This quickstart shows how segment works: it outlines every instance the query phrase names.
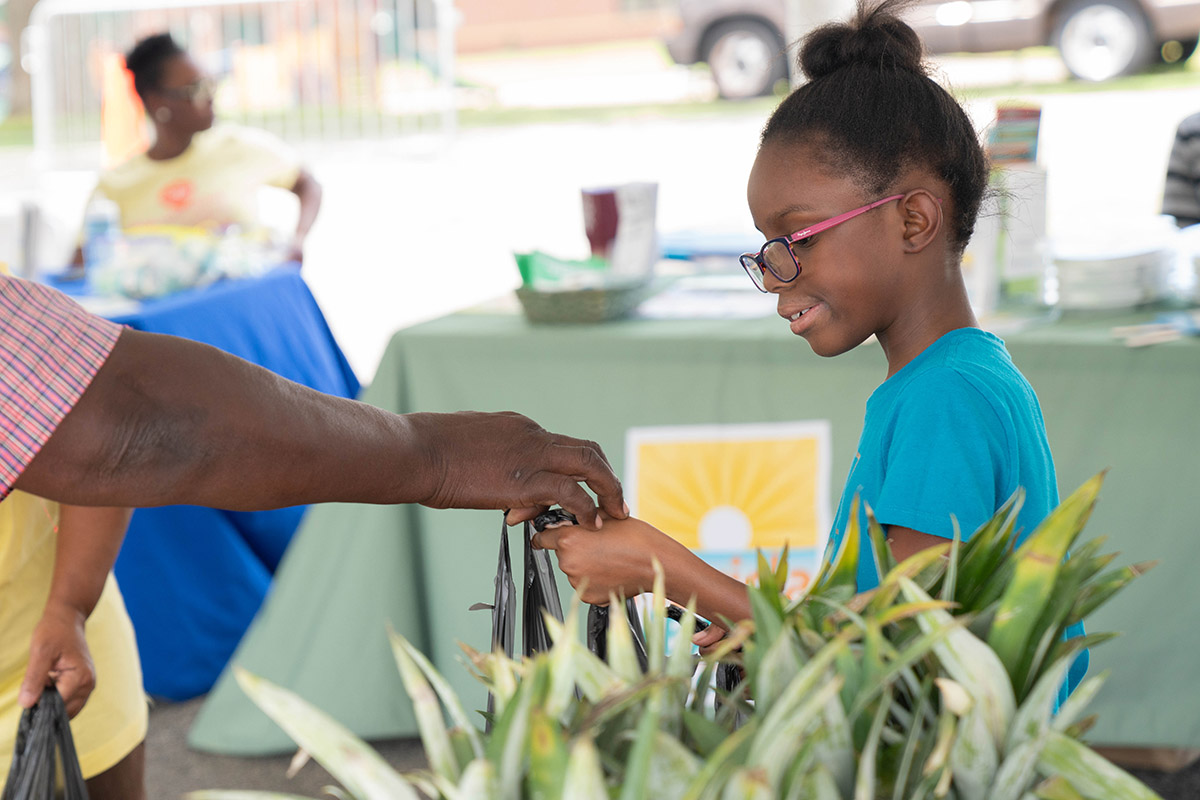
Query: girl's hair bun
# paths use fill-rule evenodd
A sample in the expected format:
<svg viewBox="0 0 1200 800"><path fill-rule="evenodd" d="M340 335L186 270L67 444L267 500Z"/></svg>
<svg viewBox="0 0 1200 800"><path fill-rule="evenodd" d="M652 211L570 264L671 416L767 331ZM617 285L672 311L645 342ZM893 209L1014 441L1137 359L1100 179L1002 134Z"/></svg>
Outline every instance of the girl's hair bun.
<svg viewBox="0 0 1200 800"><path fill-rule="evenodd" d="M878 2L859 0L857 12L851 21L843 23L828 23L813 30L805 37L798 59L800 69L809 80L816 80L844 68L856 65L884 72L905 71L925 75L922 44L915 31L898 17L898 12L909 4L910 0L885 0Z"/></svg>

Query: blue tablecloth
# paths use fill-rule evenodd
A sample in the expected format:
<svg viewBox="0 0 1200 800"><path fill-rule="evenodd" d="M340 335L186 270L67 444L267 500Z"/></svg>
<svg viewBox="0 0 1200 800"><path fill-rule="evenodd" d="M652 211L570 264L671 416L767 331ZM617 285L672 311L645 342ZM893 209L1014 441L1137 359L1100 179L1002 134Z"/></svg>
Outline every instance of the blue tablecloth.
<svg viewBox="0 0 1200 800"><path fill-rule="evenodd" d="M137 509L114 569L135 628L147 692L178 701L209 691L267 594L272 574L307 507L247 513L188 506ZM345 397L356 397L360 386L297 267L283 266L259 278L230 281L145 302L136 312L109 316L114 321L142 331L175 335L210 344L319 391ZM86 292L86 288L57 284L70 293Z"/></svg>

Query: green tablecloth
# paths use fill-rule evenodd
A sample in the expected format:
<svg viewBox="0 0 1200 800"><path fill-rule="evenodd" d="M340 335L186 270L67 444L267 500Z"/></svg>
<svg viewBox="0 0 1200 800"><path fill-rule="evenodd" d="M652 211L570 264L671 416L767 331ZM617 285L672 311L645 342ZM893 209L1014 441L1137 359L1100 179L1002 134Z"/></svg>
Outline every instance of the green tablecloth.
<svg viewBox="0 0 1200 800"><path fill-rule="evenodd" d="M365 401L393 411L520 410L552 430L597 440L622 475L625 433L630 426L830 420L833 451L831 492L838 493L857 445L866 399L886 374L882 352L872 344L833 359L818 358L776 318L748 321L630 321L597 326L532 326L517 316L459 314L402 331L391 342ZM1200 341L1192 340L1129 350L1108 334L1116 319L1084 318L1035 327L1005 337L1014 360L1039 393L1064 495L1101 469L1111 470L1088 533L1109 536L1107 550L1121 550L1121 564L1158 558L1162 563L1092 618L1090 629L1123 631L1123 637L1092 651L1092 671L1113 673L1092 709L1101 716L1089 739L1099 745L1200 747L1200 694L1194 687L1200 642L1188 634L1188 621L1200 608L1200 585L1192 577L1200 552L1196 448L1200 440ZM488 646L489 617L467 606L491 598L499 522L497 513L334 505L313 509L290 548L264 608L233 661L295 690L367 738L413 735L417 729L383 633L388 623L423 647L472 708L483 708L483 691L462 666L458 640L479 648ZM226 674L208 701L192 731L192 744L210 750L243 754L289 749L287 738L251 706Z"/></svg>

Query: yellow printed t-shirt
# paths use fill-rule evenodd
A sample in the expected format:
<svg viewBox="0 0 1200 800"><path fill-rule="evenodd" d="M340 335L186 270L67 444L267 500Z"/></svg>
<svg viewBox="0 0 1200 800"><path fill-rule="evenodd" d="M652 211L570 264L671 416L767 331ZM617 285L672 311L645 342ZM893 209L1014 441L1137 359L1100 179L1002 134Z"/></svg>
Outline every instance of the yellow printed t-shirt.
<svg viewBox="0 0 1200 800"><path fill-rule="evenodd" d="M58 504L16 490L0 503L0 631L4 632L0 639L0 786L7 779L21 710L16 698L27 666L32 632L42 614L52 579L57 542ZM70 724L84 779L96 776L116 765L146 738L148 714L134 632L114 577L110 573L100 598L84 629L96 673L96 686L84 708Z"/></svg>
<svg viewBox="0 0 1200 800"><path fill-rule="evenodd" d="M275 136L260 130L225 124L197 134L186 151L173 159L154 161L143 153L101 174L96 189L119 206L122 228L154 225L171 225L219 229L235 224L249 231L258 225L258 190L264 186L292 189L302 169L297 154Z"/></svg>

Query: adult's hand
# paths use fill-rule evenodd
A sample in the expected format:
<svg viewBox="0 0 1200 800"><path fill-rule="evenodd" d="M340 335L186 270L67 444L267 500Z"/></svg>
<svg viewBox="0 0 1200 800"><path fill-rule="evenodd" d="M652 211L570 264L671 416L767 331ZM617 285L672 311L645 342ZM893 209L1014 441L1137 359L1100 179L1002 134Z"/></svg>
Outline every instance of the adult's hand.
<svg viewBox="0 0 1200 800"><path fill-rule="evenodd" d="M83 708L95 686L95 670L84 635L85 616L69 606L48 605L32 636L29 662L18 696L19 705L24 708L31 707L40 697L44 687L53 682L64 700L68 715L73 718Z"/></svg>
<svg viewBox="0 0 1200 800"><path fill-rule="evenodd" d="M416 413L405 415L422 445L421 458L430 483L422 504L437 508L508 508L510 523L523 522L556 503L577 517L586 528L598 529L602 523L596 503L580 484L585 483L596 495L601 509L613 518L624 519L628 514L619 482L598 443L549 432L530 419L514 412L487 413L460 412L451 414Z"/></svg>

